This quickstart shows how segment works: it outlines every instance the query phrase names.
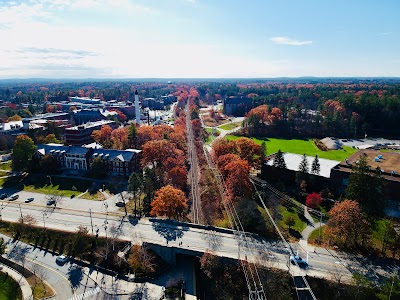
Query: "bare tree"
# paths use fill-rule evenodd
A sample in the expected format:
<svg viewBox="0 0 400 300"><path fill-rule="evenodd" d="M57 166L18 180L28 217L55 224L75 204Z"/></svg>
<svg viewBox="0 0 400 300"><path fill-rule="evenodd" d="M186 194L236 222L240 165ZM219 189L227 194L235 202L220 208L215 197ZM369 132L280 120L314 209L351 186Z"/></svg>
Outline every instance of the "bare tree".
<svg viewBox="0 0 400 300"><path fill-rule="evenodd" d="M55 205L53 206L56 207L58 206L56 205L62 203L63 197L61 195L57 194L50 194L46 196L46 199L49 204L50 202Z"/></svg>
<svg viewBox="0 0 400 300"><path fill-rule="evenodd" d="M41 267L37 269L37 275L41 281L42 285L43 285L44 293L46 293L45 281L48 277L49 275L46 269L45 269Z"/></svg>
<svg viewBox="0 0 400 300"><path fill-rule="evenodd" d="M18 221L20 224L24 224L28 226L34 226L38 223L37 222L36 218L32 215L28 214L29 215L25 215L19 218Z"/></svg>

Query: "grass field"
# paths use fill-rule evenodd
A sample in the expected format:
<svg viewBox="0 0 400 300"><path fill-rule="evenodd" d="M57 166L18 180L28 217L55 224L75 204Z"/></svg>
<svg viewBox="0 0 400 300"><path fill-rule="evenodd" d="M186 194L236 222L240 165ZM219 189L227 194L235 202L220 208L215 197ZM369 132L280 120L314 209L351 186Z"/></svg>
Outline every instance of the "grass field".
<svg viewBox="0 0 400 300"><path fill-rule="evenodd" d="M285 232L286 232L291 236L295 238L300 238L301 236L301 232L305 229L307 225L304 221L300 219L299 214L293 209L288 209L282 206L280 208L280 212L282 216L282 218L278 223L279 227ZM284 223L285 219L290 216L293 217L295 221L295 225L291 227L291 231L289 233L288 228L288 226Z"/></svg>
<svg viewBox="0 0 400 300"><path fill-rule="evenodd" d="M7 300L22 299L22 295L21 291L17 282L15 281L9 276L2 272L0 272L0 300Z"/></svg>
<svg viewBox="0 0 400 300"><path fill-rule="evenodd" d="M217 127L225 130L231 130L238 127L241 123L235 122L231 123L228 123Z"/></svg>
<svg viewBox="0 0 400 300"><path fill-rule="evenodd" d="M10 171L11 169L11 161L6 161L8 162L4 162L0 163L0 170L6 170Z"/></svg>
<svg viewBox="0 0 400 300"><path fill-rule="evenodd" d="M212 134L212 128L206 128L206 132L209 133L208 137L206 141L206 144L209 144L220 135L220 132L217 128L214 132L214 134Z"/></svg>
<svg viewBox="0 0 400 300"><path fill-rule="evenodd" d="M357 150L350 147L345 146L340 150L322 151L316 147L312 139L305 140L293 139L285 139L269 138L264 140L255 138L251 138L258 144L260 144L264 141L266 142L267 152L268 155L277 152L279 149L284 152L292 153L301 155L305 154L309 156L313 156L318 155L319 158L331 159L332 160L341 161L345 159L357 151ZM226 139L233 140L240 138L241 137L230 135Z"/></svg>

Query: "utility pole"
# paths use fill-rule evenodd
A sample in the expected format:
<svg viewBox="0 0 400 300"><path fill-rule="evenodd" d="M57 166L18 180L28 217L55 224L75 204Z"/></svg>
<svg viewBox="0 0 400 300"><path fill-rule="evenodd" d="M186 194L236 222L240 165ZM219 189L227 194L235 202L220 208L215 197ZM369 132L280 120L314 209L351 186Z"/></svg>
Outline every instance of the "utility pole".
<svg viewBox="0 0 400 300"><path fill-rule="evenodd" d="M21 218L22 225L23 223L23 218L21 206L19 203L20 214Z"/></svg>
<svg viewBox="0 0 400 300"><path fill-rule="evenodd" d="M120 194L124 204L125 216L127 216L127 210L125 200L123 196L122 191Z"/></svg>
<svg viewBox="0 0 400 300"><path fill-rule="evenodd" d="M91 223L91 227L92 235L94 234L93 227L92 216L91 212L91 208L89 208L90 219Z"/></svg>
<svg viewBox="0 0 400 300"><path fill-rule="evenodd" d="M320 217L319 232L319 242L321 245L321 233L322 219L322 213L320 213Z"/></svg>
<svg viewBox="0 0 400 300"><path fill-rule="evenodd" d="M44 231L46 229L45 224L45 219L46 213L44 212L42 216L43 216L43 217Z"/></svg>
<svg viewBox="0 0 400 300"><path fill-rule="evenodd" d="M5 207L3 202L1 203L0 212L0 221L2 221L2 211Z"/></svg>

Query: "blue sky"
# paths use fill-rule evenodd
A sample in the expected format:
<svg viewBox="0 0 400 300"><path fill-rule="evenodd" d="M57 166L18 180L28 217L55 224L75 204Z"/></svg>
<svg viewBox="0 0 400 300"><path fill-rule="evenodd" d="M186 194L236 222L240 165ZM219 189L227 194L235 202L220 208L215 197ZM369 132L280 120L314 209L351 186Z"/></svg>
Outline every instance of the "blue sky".
<svg viewBox="0 0 400 300"><path fill-rule="evenodd" d="M0 0L0 78L150 78L200 77L204 78L235 77L362 76L400 76L400 0L337 0L333 1L313 0L242 0L74 0Z"/></svg>

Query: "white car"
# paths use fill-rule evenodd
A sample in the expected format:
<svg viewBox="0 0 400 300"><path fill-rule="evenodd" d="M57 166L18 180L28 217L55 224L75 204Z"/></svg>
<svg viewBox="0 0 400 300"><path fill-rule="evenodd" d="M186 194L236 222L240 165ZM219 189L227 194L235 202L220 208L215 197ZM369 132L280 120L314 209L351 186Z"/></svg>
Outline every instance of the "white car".
<svg viewBox="0 0 400 300"><path fill-rule="evenodd" d="M68 260L68 256L67 256L63 254L62 254L58 256L57 255L56 262L62 263L62 264L66 262Z"/></svg>
<svg viewBox="0 0 400 300"><path fill-rule="evenodd" d="M307 269L309 266L306 260L305 260L299 256L297 255L292 255L294 254L290 255L290 262L294 265L295 265L297 261L297 264L302 268Z"/></svg>

